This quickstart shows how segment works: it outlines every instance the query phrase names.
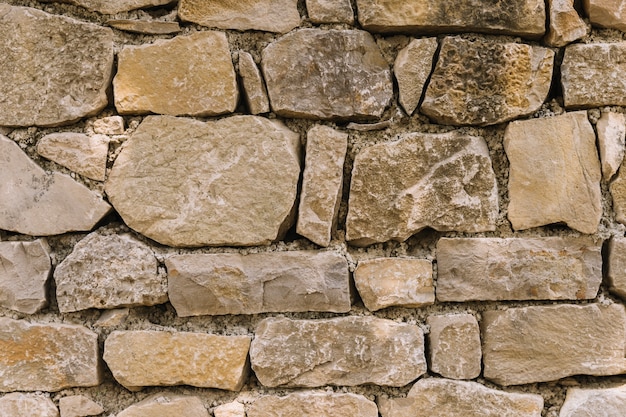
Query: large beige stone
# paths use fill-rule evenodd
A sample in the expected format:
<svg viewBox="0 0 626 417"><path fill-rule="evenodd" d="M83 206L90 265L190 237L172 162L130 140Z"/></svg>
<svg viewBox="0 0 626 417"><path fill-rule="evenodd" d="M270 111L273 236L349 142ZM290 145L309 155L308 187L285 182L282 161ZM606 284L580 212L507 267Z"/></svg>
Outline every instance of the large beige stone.
<svg viewBox="0 0 626 417"><path fill-rule="evenodd" d="M615 220L622 224L626 224L626 159L624 159L621 165L617 175L610 184L609 187L613 202L613 210L615 214Z"/></svg>
<svg viewBox="0 0 626 417"><path fill-rule="evenodd" d="M626 300L626 238L622 237L612 237L608 245L607 277L610 291L620 297Z"/></svg>
<svg viewBox="0 0 626 417"><path fill-rule="evenodd" d="M432 71L433 59L438 47L438 43L436 38L423 38L421 39L414 39L404 48L398 54L394 63L394 74L398 84L399 92L399 101L406 113L410 116L417 107L421 98L428 79Z"/></svg>
<svg viewBox="0 0 626 417"><path fill-rule="evenodd" d="M550 89L555 52L549 49L516 43L495 43L484 40L471 41L456 37L446 37L442 41L437 63L430 79L421 108L422 112L437 123L452 125L476 125L483 126L496 124L533 113L541 107Z"/></svg>
<svg viewBox="0 0 626 417"><path fill-rule="evenodd" d="M368 383L386 386L404 386L426 372L423 333L418 326L368 316L362 317L352 316L321 320L294 320L278 317L266 318L258 324L250 350L250 357L252 368L261 384L268 387L289 386L314 387L328 385L353 386Z"/></svg>
<svg viewBox="0 0 626 417"><path fill-rule="evenodd" d="M207 122L163 116L153 116L145 119L130 138L116 160L105 185L109 199L129 227L160 243L173 246L241 246L264 245L282 237L293 223L295 202L300 171L300 144L299 135L285 127L282 123L255 116L238 116Z"/></svg>
<svg viewBox="0 0 626 417"><path fill-rule="evenodd" d="M313 23L341 23L354 24L354 14L350 0L306 0L306 5L308 16Z"/></svg>
<svg viewBox="0 0 626 417"><path fill-rule="evenodd" d="M177 33L182 31L178 22L137 20L133 19L115 19L113 20L108 20L106 24L114 28L128 32L144 34L156 34L160 35Z"/></svg>
<svg viewBox="0 0 626 417"><path fill-rule="evenodd" d="M122 114L141 114L152 113L174 115L211 116L234 112L238 100L238 90L235 72L226 35L222 32L204 31L176 37L169 40L158 40L151 44L138 46L125 46L118 56L118 69L113 83L116 109Z"/></svg>
<svg viewBox="0 0 626 417"><path fill-rule="evenodd" d="M47 135L40 139L37 145L37 153L45 158L49 159L79 174L91 179L98 181L104 181L105 177L109 143L108 137L101 135L88 136L80 133L62 132Z"/></svg>
<svg viewBox="0 0 626 417"><path fill-rule="evenodd" d="M60 417L81 417L96 416L102 414L104 411L103 407L87 397L80 395L71 395L59 399L59 407L61 415Z"/></svg>
<svg viewBox="0 0 626 417"><path fill-rule="evenodd" d="M11 393L0 398L0 417L29 417L33 416L42 417L59 417L58 410L50 398L43 395L39 395L19 393Z"/></svg>
<svg viewBox="0 0 626 417"><path fill-rule="evenodd" d="M214 417L246 417L245 406L241 403L237 401L234 401L229 403L223 404L217 407L213 411Z"/></svg>
<svg viewBox="0 0 626 417"><path fill-rule="evenodd" d="M165 393L163 394L156 394L142 401L127 408L117 415L117 417L159 417L170 416L193 417L209 417L209 414L199 397L191 396L185 396Z"/></svg>
<svg viewBox="0 0 626 417"><path fill-rule="evenodd" d="M251 337L247 336L223 336L203 333L156 331L114 331L105 340L103 357L114 377L120 384L131 390L140 389L145 386L162 386L185 385L207 388L214 388L235 391L239 390L245 381L248 371L247 360Z"/></svg>
<svg viewBox="0 0 626 417"><path fill-rule="evenodd" d="M621 0L583 0L582 2L586 13L588 16L590 21L593 25L608 28L614 28L622 31L626 31L626 8L624 2Z"/></svg>
<svg viewBox="0 0 626 417"><path fill-rule="evenodd" d="M622 385L614 388L594 389L570 388L567 391L567 395L564 403L560 410L559 417L584 417L588 416L617 417L622 417L626 408L626 385Z"/></svg>
<svg viewBox="0 0 626 417"><path fill-rule="evenodd" d="M239 73L242 82L244 97L248 106L250 113L254 115L264 113L270 112L269 100L264 82L260 72L250 53L239 50Z"/></svg>
<svg viewBox="0 0 626 417"><path fill-rule="evenodd" d="M107 104L106 91L110 83L113 65L113 33L111 29L57 15L52 15L32 8L14 7L2 2L0 6L0 94L0 125L15 126L53 126L76 121L83 117L98 114Z"/></svg>
<svg viewBox="0 0 626 417"><path fill-rule="evenodd" d="M361 395L349 393L335 393L313 392L304 391L292 393L282 397L271 395L261 397L248 406L247 417L266 417L270 416L291 417L317 417L321 416L336 417L378 417L378 410L376 404Z"/></svg>
<svg viewBox="0 0 626 417"><path fill-rule="evenodd" d="M380 117L394 95L390 70L373 37L369 33L358 30L337 30L303 29L283 36L265 48L262 54L262 67L270 99L272 109L277 115L287 117L300 117L318 119L368 119Z"/></svg>
<svg viewBox="0 0 626 417"><path fill-rule="evenodd" d="M478 377L481 371L481 360L482 354L480 336L480 330L476 318L470 314L449 314L447 315L432 315L427 318L427 323L430 328L429 339L430 361L430 370L444 377L454 379L472 379Z"/></svg>
<svg viewBox="0 0 626 417"><path fill-rule="evenodd" d="M596 233L602 213L600 182L601 177L600 164L595 143L596 139L594 130L588 120L586 111L568 113L555 117L511 122L506 129L504 139L504 146L510 165L508 186L510 201L508 208L508 217L514 229L519 230L560 222L583 233Z"/></svg>
<svg viewBox="0 0 626 417"><path fill-rule="evenodd" d="M91 11L110 15L133 10L142 8L146 8L165 5L173 2L175 0L41 0L46 2L57 1L65 3L69 3L83 7Z"/></svg>
<svg viewBox="0 0 626 417"><path fill-rule="evenodd" d="M596 128L603 179L608 182L618 170L624 158L624 151L626 135L626 116L622 113L608 112L604 112L596 124Z"/></svg>
<svg viewBox="0 0 626 417"><path fill-rule="evenodd" d="M441 231L481 232L495 230L495 224L498 213L498 189L487 146L483 139L454 132L439 134L415 133L402 134L400 140L373 145L362 150L356 156L353 168L346 226L346 239L359 246L390 240L403 241L426 227Z"/></svg>
<svg viewBox="0 0 626 417"><path fill-rule="evenodd" d="M0 322L0 380L0 392L21 391L57 391L71 387L89 387L98 385L101 381L97 335L83 326L64 324L30 323L26 321L1 317Z"/></svg>
<svg viewBox="0 0 626 417"><path fill-rule="evenodd" d="M561 47L566 45L587 35L588 29L585 23L574 8L574 0L548 0L549 12L549 29L545 39L546 44L553 47Z"/></svg>
<svg viewBox="0 0 626 417"><path fill-rule="evenodd" d="M600 376L622 374L626 372L626 360L624 356L626 341L625 329L626 317L624 306L616 304L606 306L597 304L579 305L562 304L555 306L536 306L487 311L482 313L481 325L483 348L484 377L500 385L514 385L557 380L565 377L579 374Z"/></svg>

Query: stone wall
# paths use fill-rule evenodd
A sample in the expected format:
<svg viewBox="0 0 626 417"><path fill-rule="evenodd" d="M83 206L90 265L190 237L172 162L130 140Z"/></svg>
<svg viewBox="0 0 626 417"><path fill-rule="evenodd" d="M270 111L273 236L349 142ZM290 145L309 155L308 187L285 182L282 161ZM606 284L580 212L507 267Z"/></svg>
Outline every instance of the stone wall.
<svg viewBox="0 0 626 417"><path fill-rule="evenodd" d="M0 3L0 388L0 415L5 416L330 416L622 416L626 407L626 169L623 165L625 132L626 15L621 1L585 0L446 1L442 0L223 0L10 0Z"/></svg>

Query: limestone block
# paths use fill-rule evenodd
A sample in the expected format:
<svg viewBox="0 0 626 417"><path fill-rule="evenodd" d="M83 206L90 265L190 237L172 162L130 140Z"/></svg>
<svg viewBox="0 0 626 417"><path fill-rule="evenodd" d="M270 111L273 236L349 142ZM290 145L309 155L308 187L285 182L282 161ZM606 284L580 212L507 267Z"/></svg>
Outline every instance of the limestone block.
<svg viewBox="0 0 626 417"><path fill-rule="evenodd" d="M587 118L587 112L581 111L569 113L554 117L511 122L505 130L504 146L510 165L508 188L510 199L508 210L508 217L514 229L519 230L560 222L583 233L596 233L602 213L600 183L601 175L599 159L595 144L595 133Z"/></svg>
<svg viewBox="0 0 626 417"><path fill-rule="evenodd" d="M624 158L624 150L626 134L626 119L623 113L608 112L604 112L596 124L598 143L603 177L605 181L609 181L618 170Z"/></svg>
<svg viewBox="0 0 626 417"><path fill-rule="evenodd" d="M97 327L112 328L120 325L124 323L128 317L130 312L129 308L121 308L117 309L106 310L101 313L98 319L94 324Z"/></svg>
<svg viewBox="0 0 626 417"><path fill-rule="evenodd" d="M32 416L43 417L59 417L58 410L50 398L42 395L27 394L21 393L10 393L0 398L0 416L5 417L28 417Z"/></svg>
<svg viewBox="0 0 626 417"><path fill-rule="evenodd" d="M42 0L46 2L57 1L65 3L69 3L83 7L91 11L110 15L133 10L142 8L146 8L165 5L173 2L173 0Z"/></svg>
<svg viewBox="0 0 626 417"><path fill-rule="evenodd" d="M456 302L498 300L578 300L595 298L602 280L602 266L601 243L586 237L547 237L545 238L509 239L487 238L467 238L440 239L437 246L438 277L437 282L437 300L445 302L452 301Z"/></svg>
<svg viewBox="0 0 626 417"><path fill-rule="evenodd" d="M117 415L117 417L152 417L173 416L196 417L209 417L209 414L199 397L170 394L157 394L127 408Z"/></svg>
<svg viewBox="0 0 626 417"><path fill-rule="evenodd" d="M567 390L567 394L566 399L560 411L559 417L577 417L592 416L615 417L622 417L626 408L626 384L615 388L592 389L571 388Z"/></svg>
<svg viewBox="0 0 626 417"><path fill-rule="evenodd" d="M259 323L250 350L250 357L252 368L261 384L268 387L285 386L315 387L328 385L352 386L369 383L386 386L404 386L426 372L423 335L422 331L418 326L367 316L360 317L350 316L323 320L294 320L278 317L267 318Z"/></svg>
<svg viewBox="0 0 626 417"><path fill-rule="evenodd" d="M408 46L401 50L396 57L394 64L394 74L398 84L399 92L399 101L406 113L410 116L417 107L421 98L428 79L432 71L433 59L438 47L438 43L436 38L424 38L420 39L412 39Z"/></svg>
<svg viewBox="0 0 626 417"><path fill-rule="evenodd" d="M498 214L498 192L495 176L485 141L480 137L468 136L455 132L440 134L415 133L401 134L400 140L373 145L362 150L356 156L353 167L346 228L346 237L353 245L362 246L390 240L403 241L426 227L441 231L481 232L495 230L495 224Z"/></svg>
<svg viewBox="0 0 626 417"><path fill-rule="evenodd" d="M481 350L480 331L476 318L470 314L450 314L446 315L430 315L426 321L430 328L429 339L431 371L450 379L472 379L478 377L481 371L481 360L482 354Z"/></svg>
<svg viewBox="0 0 626 417"><path fill-rule="evenodd" d="M243 51L239 51L239 74L242 80L244 97L248 106L250 113L255 115L262 113L267 113L270 111L269 100L263 79L259 70L251 55Z"/></svg>
<svg viewBox="0 0 626 417"><path fill-rule="evenodd" d="M317 125L308 130L307 134L306 155L296 232L321 246L325 247L329 245L333 230L337 224L337 217L341 201L343 178L343 167L347 150L348 140L348 134L337 131L327 126Z"/></svg>
<svg viewBox="0 0 626 417"><path fill-rule="evenodd" d="M115 162L105 186L109 199L129 227L160 243L172 246L241 246L264 245L282 237L293 223L294 208L300 171L300 144L299 135L285 127L282 123L255 116L236 116L208 122L163 116L153 116L144 119L125 145Z"/></svg>
<svg viewBox="0 0 626 417"><path fill-rule="evenodd" d="M0 125L13 126L54 126L73 122L98 113L107 105L106 90L110 83L113 65L113 33L111 29L61 16L53 15L31 8L11 6L3 2L0 6L0 94Z"/></svg>
<svg viewBox="0 0 626 417"><path fill-rule="evenodd" d="M393 96L393 87L389 68L372 36L367 32L356 30L337 30L303 29L281 37L263 50L261 64L267 87L272 109L278 116L320 119L368 119L380 117Z"/></svg>
<svg viewBox="0 0 626 417"><path fill-rule="evenodd" d="M124 125L124 119L120 116L111 116L98 119L93 122L93 126L94 132L98 134L113 135L119 135L123 134L125 130Z"/></svg>
<svg viewBox="0 0 626 417"><path fill-rule="evenodd" d="M73 395L60 398L59 401L59 408L61 413L61 417L81 417L96 416L102 414L104 411L103 407L87 397L80 395Z"/></svg>
<svg viewBox="0 0 626 417"><path fill-rule="evenodd" d="M114 331L105 340L103 357L114 377L120 384L131 390L140 389L145 386L159 386L188 385L206 388L213 388L236 391L241 388L247 376L247 359L251 338L247 336L222 336L202 333L155 331Z"/></svg>
<svg viewBox="0 0 626 417"><path fill-rule="evenodd" d="M586 13L591 23L596 26L617 29L622 31L626 31L626 8L625 8L622 0L583 0L583 5Z"/></svg>
<svg viewBox="0 0 626 417"><path fill-rule="evenodd" d="M615 220L620 223L626 224L626 168L623 167L626 165L626 159L624 159L619 170L617 175L614 180L610 183L609 188L613 202L613 210L615 214Z"/></svg>
<svg viewBox="0 0 626 417"><path fill-rule="evenodd" d="M306 7L310 20L314 23L341 23L354 24L354 13L351 5L350 0L306 0Z"/></svg>
<svg viewBox="0 0 626 417"><path fill-rule="evenodd" d="M535 112L543 103L549 91L553 70L554 50L517 43L496 43L484 41L470 41L457 37L445 37L442 42L438 60L427 88L421 108L422 112L437 123L452 125L474 125L483 126L497 124ZM456 1L451 7L458 7Z"/></svg>
<svg viewBox="0 0 626 417"><path fill-rule="evenodd" d="M608 255L607 276L610 291L620 297L626 300L626 238L622 237L612 237L608 245Z"/></svg>
<svg viewBox="0 0 626 417"><path fill-rule="evenodd" d="M482 312L481 325L483 348L484 377L500 385L514 385L557 380L565 377L579 374L600 376L622 374L626 372L626 360L623 355L626 344L625 332L626 318L624 306L615 304L607 306L595 304L581 305L572 305L562 304L554 306L535 306Z"/></svg>
<svg viewBox="0 0 626 417"><path fill-rule="evenodd" d="M144 34L171 34L180 32L181 30L180 26L178 22L158 21L146 21L130 19L116 19L107 21L106 24L114 28L128 32Z"/></svg>
<svg viewBox="0 0 626 417"><path fill-rule="evenodd" d="M142 114L151 113L175 115L210 116L234 112L238 99L238 90L235 72L226 35L222 32L204 31L167 40L158 40L151 44L136 46L125 46L118 56L118 71L113 81L115 105L120 114Z"/></svg>
<svg viewBox="0 0 626 417"><path fill-rule="evenodd" d="M391 306L396 306L414 308L432 305L435 301L435 291L433 282L432 264L430 260L402 258L379 258L375 259L360 261L354 272L354 279L356 287L363 302L369 310L374 311Z"/></svg>
<svg viewBox="0 0 626 417"><path fill-rule="evenodd" d="M561 47L566 45L587 35L588 29L585 23L574 8L574 0L548 0L549 12L549 29L545 39L546 44L553 47Z"/></svg>
<svg viewBox="0 0 626 417"><path fill-rule="evenodd" d="M237 401L229 403L220 405L214 409L213 413L215 417L246 417L245 408L243 404Z"/></svg>
<svg viewBox="0 0 626 417"><path fill-rule="evenodd" d="M109 137L101 135L88 136L80 133L62 132L47 135L40 139L36 149L38 154L88 178L98 181L105 181L106 166L109 144Z"/></svg>
<svg viewBox="0 0 626 417"><path fill-rule="evenodd" d="M344 417L358 416L363 417L378 417L378 411L376 404L361 395L349 393L330 393L305 391L292 393L282 397L271 395L263 396L252 403L248 408L247 417L265 417L270 416L293 417L317 417L321 416Z"/></svg>
<svg viewBox="0 0 626 417"><path fill-rule="evenodd" d="M21 391L57 391L71 387L89 387L98 385L101 381L97 335L83 326L63 324L34 323L2 317L0 321L0 386L0 392Z"/></svg>

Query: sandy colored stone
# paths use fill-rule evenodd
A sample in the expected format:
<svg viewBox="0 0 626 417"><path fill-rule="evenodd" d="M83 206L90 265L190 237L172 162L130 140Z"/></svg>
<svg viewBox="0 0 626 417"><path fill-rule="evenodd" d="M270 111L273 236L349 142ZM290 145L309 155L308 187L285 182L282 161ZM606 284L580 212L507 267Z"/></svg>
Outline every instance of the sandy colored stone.
<svg viewBox="0 0 626 417"><path fill-rule="evenodd" d="M269 100L264 82L260 72L250 53L239 50L239 74L242 81L244 97L248 106L250 113L254 115L264 113L270 112Z"/></svg>
<svg viewBox="0 0 626 417"><path fill-rule="evenodd" d="M245 406L241 403L237 401L229 403L220 405L214 409L213 413L215 417L246 417Z"/></svg>
<svg viewBox="0 0 626 417"><path fill-rule="evenodd" d="M626 360L624 356L626 341L625 333L626 315L623 305L613 304L607 306L598 304L578 305L561 304L556 306L535 306L483 312L481 324L483 351L484 377L500 385L513 385L551 381L574 375L590 375L601 376L622 374L626 372Z"/></svg>
<svg viewBox="0 0 626 417"><path fill-rule="evenodd" d="M153 116L144 119L125 145L115 162L105 186L108 197L127 225L157 242L172 246L241 246L264 245L281 238L294 221L294 208L300 171L300 144L299 135L285 127L282 123L255 116L237 116L206 122L183 118Z"/></svg>
<svg viewBox="0 0 626 417"><path fill-rule="evenodd" d="M157 40L151 44L136 46L125 46L118 56L118 71L113 81L115 105L120 114L142 114L151 113L174 115L209 116L231 113L235 110L238 100L238 90L235 72L226 35L222 32L204 31L167 40Z"/></svg>
<svg viewBox="0 0 626 417"><path fill-rule="evenodd" d="M348 134L323 125L314 125L307 133L306 155L299 209L296 229L297 233L319 245L325 247L329 245L333 230L336 226L338 213L341 200L343 180L343 169L348 143Z"/></svg>
<svg viewBox="0 0 626 417"><path fill-rule="evenodd" d="M596 128L603 178L605 181L609 181L618 170L624 158L624 150L626 134L626 118L623 113L608 112L604 112L596 124Z"/></svg>
<svg viewBox="0 0 626 417"><path fill-rule="evenodd" d="M401 134L399 140L381 143L364 148L356 155L353 167L346 228L346 239L353 245L362 246L390 240L403 241L426 227L441 231L479 232L495 230L495 224L498 214L498 189L487 146L483 138L465 135L455 132L439 134L415 133Z"/></svg>
<svg viewBox="0 0 626 417"><path fill-rule="evenodd" d="M84 117L99 113L107 104L106 90L110 83L114 59L112 30L95 25L25 7L15 7L4 3L0 5L0 94L0 125L15 126L53 126L74 122Z"/></svg>
<svg viewBox="0 0 626 417"><path fill-rule="evenodd" d="M142 401L127 408L117 415L117 417L160 417L169 416L192 417L209 417L209 414L199 397L162 393L164 394L156 394Z"/></svg>
<svg viewBox="0 0 626 417"><path fill-rule="evenodd" d="M159 274L157 260L151 248L129 234L119 234L103 235L95 231L84 238L74 246L73 251L55 268L56 296L59 310L63 313L95 308L106 309L120 307L150 306L167 302L167 280L165 274Z"/></svg>
<svg viewBox="0 0 626 417"><path fill-rule="evenodd" d="M130 19L117 19L107 21L106 24L114 28L128 32L144 34L171 34L180 32L181 30L180 26L178 22L158 21L146 21Z"/></svg>
<svg viewBox="0 0 626 417"><path fill-rule="evenodd" d="M82 395L73 395L60 398L59 401L60 417L81 417L96 416L102 414L104 411L103 407L89 398Z"/></svg>
<svg viewBox="0 0 626 417"><path fill-rule="evenodd" d="M617 29L621 31L626 31L626 6L622 0L583 0L582 2L586 13L591 23L595 26Z"/></svg>
<svg viewBox="0 0 626 417"><path fill-rule="evenodd" d="M481 360L482 354L480 336L480 330L476 318L470 314L449 314L447 315L430 315L427 319L427 323L430 328L429 339L430 361L430 370L444 377L454 379L472 379L478 377L481 371Z"/></svg>
<svg viewBox="0 0 626 417"><path fill-rule="evenodd" d="M615 214L615 220L622 224L626 224L626 159L624 159L619 170L617 175L610 184L609 187L613 202L613 210Z"/></svg>
<svg viewBox="0 0 626 417"><path fill-rule="evenodd" d="M111 116L98 119L93 122L93 128L94 132L98 134L111 135L119 135L123 134L125 130L125 126L124 119L120 116Z"/></svg>
<svg viewBox="0 0 626 417"><path fill-rule="evenodd" d="M43 395L39 395L19 393L11 393L0 398L0 416L3 417L59 417L58 410L50 398Z"/></svg>
<svg viewBox="0 0 626 417"><path fill-rule="evenodd" d="M107 158L109 145L109 137L101 135L88 136L80 133L66 132L54 133L45 136L40 139L37 144L37 153L43 157L53 161L85 177L98 181L104 181L105 179Z"/></svg>
<svg viewBox="0 0 626 417"><path fill-rule="evenodd" d="M607 278L610 291L621 298L626 300L626 238L613 236L610 240L608 246Z"/></svg>
<svg viewBox="0 0 626 417"><path fill-rule="evenodd" d="M318 119L368 119L380 117L392 99L393 89L390 70L373 37L369 33L358 30L338 30L304 29L287 34L273 42L263 50L261 64L267 87L272 109L278 116Z"/></svg>
<svg viewBox="0 0 626 417"><path fill-rule="evenodd" d="M257 326L250 350L250 357L252 368L261 384L267 387L285 386L314 387L328 385L351 386L366 384L401 387L414 380L426 372L423 333L419 326L366 316L350 316L323 320L295 320L279 317L266 318Z"/></svg>
<svg viewBox="0 0 626 417"><path fill-rule="evenodd" d="M251 338L247 336L224 336L202 333L166 331L114 331L105 340L103 357L117 382L131 390L140 389L145 386L160 386L189 385L197 387L221 389L235 391L240 390L248 374L247 358Z"/></svg>
<svg viewBox="0 0 626 417"><path fill-rule="evenodd" d="M281 397L273 395L262 396L249 405L247 412L247 417L317 417L321 416L334 417L378 417L378 411L376 404L362 395L349 393L331 393L302 391L293 393Z"/></svg>
<svg viewBox="0 0 626 417"><path fill-rule="evenodd" d="M308 16L313 23L341 23L354 24L354 14L350 0L306 0L306 5Z"/></svg>
<svg viewBox="0 0 626 417"><path fill-rule="evenodd" d="M516 43L495 43L484 40L471 41L456 37L446 37L442 41L437 63L430 79L420 111L437 123L451 125L473 125L484 126L496 124L530 114L539 109L547 97L551 83L555 52L549 49Z"/></svg>
<svg viewBox="0 0 626 417"><path fill-rule="evenodd" d="M399 92L399 101L406 113L410 116L417 107L421 99L427 81L432 71L433 59L438 47L438 43L436 38L422 38L420 39L412 39L410 43L398 53L394 63L394 74L398 84Z"/></svg>
<svg viewBox="0 0 626 417"><path fill-rule="evenodd" d="M97 327L102 327L109 328L121 325L125 322L128 317L130 312L129 308L121 308L108 310L103 311L98 319L93 325Z"/></svg>
<svg viewBox="0 0 626 417"><path fill-rule="evenodd" d="M77 5L98 13L110 15L137 9L154 7L168 4L173 2L175 0L41 0L47 2L55 1Z"/></svg>
<svg viewBox="0 0 626 417"><path fill-rule="evenodd" d="M506 129L504 139L504 148L510 164L510 169L508 186L510 201L508 208L508 218L516 231L554 223L564 223L568 226L583 233L596 233L602 213L600 182L601 177L600 164L595 143L595 133L584 111L568 113L554 117L511 122Z"/></svg>
<svg viewBox="0 0 626 417"><path fill-rule="evenodd" d="M567 391L567 395L564 403L560 411L559 417L585 417L589 416L616 417L623 417L626 406L626 385L622 385L614 388L592 389L570 388Z"/></svg>
<svg viewBox="0 0 626 417"><path fill-rule="evenodd" d="M549 29L544 41L548 46L557 47L562 47L587 35L589 31L587 26L574 8L574 0L548 0L549 14Z"/></svg>

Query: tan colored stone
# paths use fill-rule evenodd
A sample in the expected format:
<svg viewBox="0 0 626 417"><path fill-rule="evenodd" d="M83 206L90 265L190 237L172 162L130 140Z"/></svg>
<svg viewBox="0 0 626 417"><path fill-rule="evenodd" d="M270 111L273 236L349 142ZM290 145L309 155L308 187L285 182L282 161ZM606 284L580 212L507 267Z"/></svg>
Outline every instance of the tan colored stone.
<svg viewBox="0 0 626 417"><path fill-rule="evenodd" d="M128 32L144 34L173 34L182 31L178 22L158 21L148 21L125 19L108 20L106 24L114 28Z"/></svg>
<svg viewBox="0 0 626 417"><path fill-rule="evenodd" d="M104 411L103 407L87 397L80 395L73 395L60 398L59 401L59 406L61 417L81 417L96 416L102 414Z"/></svg>
<svg viewBox="0 0 626 417"><path fill-rule="evenodd" d="M622 224L626 224L626 157L622 162L621 166L616 177L610 184L609 188L613 202L613 210L615 214L615 220Z"/></svg>
<svg viewBox="0 0 626 417"><path fill-rule="evenodd" d="M246 417L245 408L243 404L235 400L234 402L223 404L215 408L213 413L215 417Z"/></svg>
<svg viewBox="0 0 626 417"><path fill-rule="evenodd" d="M243 51L239 51L239 74L242 80L244 97L248 106L250 113L256 115L256 114L267 113L270 111L269 100L263 79L259 70L251 55Z"/></svg>
<svg viewBox="0 0 626 417"><path fill-rule="evenodd" d="M498 213L498 190L486 142L480 137L467 136L456 132L440 134L415 133L401 134L400 140L373 145L362 150L356 156L353 167L346 228L346 237L353 245L362 246L390 240L403 241L426 227L441 231L481 232L495 230L495 224Z"/></svg>
<svg viewBox="0 0 626 417"><path fill-rule="evenodd" d="M484 40L470 41L457 37L446 37L442 41L437 63L430 79L421 108L422 112L437 123L452 125L473 125L484 126L496 124L530 114L538 110L545 100L550 89L555 52L549 49L516 43L495 43Z"/></svg>
<svg viewBox="0 0 626 417"><path fill-rule="evenodd" d="M124 323L128 317L130 312L129 308L121 308L119 309L114 309L103 311L98 319L94 324L97 327L102 327L109 328L118 326Z"/></svg>
<svg viewBox="0 0 626 417"><path fill-rule="evenodd" d="M348 140L348 134L337 131L327 126L317 125L308 130L307 134L306 155L296 232L321 246L325 247L329 245L333 230L337 224L337 217L341 201L343 178L343 167L347 150Z"/></svg>
<svg viewBox="0 0 626 417"><path fill-rule="evenodd" d="M481 350L480 331L476 318L470 314L450 314L448 315L432 315L427 318L427 323L430 328L429 338L430 356L430 370L444 377L454 379L472 379L478 377L481 371L481 360L482 354Z"/></svg>
<svg viewBox="0 0 626 417"><path fill-rule="evenodd" d="M124 47L118 56L118 70L113 82L116 109L122 114L142 114L151 113L174 115L211 116L230 113L235 110L238 99L238 91L235 72L226 35L222 32L204 31L167 40L159 40L147 45Z"/></svg>
<svg viewBox="0 0 626 417"><path fill-rule="evenodd" d="M574 8L574 0L548 0L549 12L549 30L544 40L547 45L554 47L562 47L587 35L588 29L585 23Z"/></svg>
<svg viewBox="0 0 626 417"><path fill-rule="evenodd" d="M626 238L622 237L612 237L608 245L608 254L607 277L608 278L609 290L621 298L626 300Z"/></svg>
<svg viewBox="0 0 626 417"><path fill-rule="evenodd" d="M173 2L175 0L41 0L46 2L57 1L65 3L69 3L83 7L91 11L94 11L103 14L108 14L110 15L133 10L142 8L146 8L165 5Z"/></svg>
<svg viewBox="0 0 626 417"><path fill-rule="evenodd" d="M2 317L0 321L0 386L0 392L21 391L57 391L71 387L89 387L98 385L101 381L97 335L86 328L78 325L33 323Z"/></svg>
<svg viewBox="0 0 626 417"><path fill-rule="evenodd" d="M597 137L603 176L605 181L609 181L618 170L624 158L624 150L626 135L626 119L623 113L608 112L604 112L596 124Z"/></svg>
<svg viewBox="0 0 626 417"><path fill-rule="evenodd" d="M625 329L626 317L624 306L615 304L607 306L595 304L581 305L572 305L562 304L555 306L536 306L483 312L481 324L483 348L484 377L500 385L514 385L557 380L565 377L579 374L600 376L626 373L626 360L624 356L626 341Z"/></svg>
<svg viewBox="0 0 626 417"><path fill-rule="evenodd" d="M436 38L424 38L420 39L412 39L408 46L401 50L396 57L394 64L394 74L398 84L399 92L399 101L406 113L410 115L415 111L422 97L426 83L432 71L433 59L438 47L438 43Z"/></svg>
<svg viewBox="0 0 626 417"><path fill-rule="evenodd" d="M282 237L293 223L294 208L300 171L300 144L299 135L285 127L282 123L255 116L236 116L215 121L205 122L182 118L152 116L144 119L132 136L126 142L111 171L105 186L108 197L128 226L160 243L172 246L241 246L264 245Z"/></svg>
<svg viewBox="0 0 626 417"><path fill-rule="evenodd" d="M248 408L247 417L266 417L270 416L293 417L317 417L321 416L344 417L378 417L378 411L376 404L361 395L349 393L335 393L313 392L304 391L292 393L282 397L276 396L263 396L252 403Z"/></svg>
<svg viewBox="0 0 626 417"><path fill-rule="evenodd" d="M43 157L53 161L79 174L91 179L98 181L105 181L106 165L108 152L109 138L103 135L88 136L80 133L62 132L47 135L40 139L37 145L37 153Z"/></svg>
<svg viewBox="0 0 626 417"><path fill-rule="evenodd" d="M590 21L593 25L608 28L614 28L622 31L626 31L626 6L622 0L583 0L583 5L586 13Z"/></svg>
<svg viewBox="0 0 626 417"><path fill-rule="evenodd" d="M19 393L11 393L0 398L0 417L59 417L58 410L50 398L43 395L39 395Z"/></svg>
<svg viewBox="0 0 626 417"><path fill-rule="evenodd" d="M369 33L358 30L338 30L304 29L283 36L265 48L262 54L262 67L270 99L272 109L278 116L320 119L368 119L380 117L394 95L390 70L373 37Z"/></svg>
<svg viewBox="0 0 626 417"><path fill-rule="evenodd" d="M354 13L351 5L350 0L306 0L306 6L309 18L314 23L341 23L354 24Z"/></svg>
<svg viewBox="0 0 626 417"><path fill-rule="evenodd" d="M586 111L568 113L555 117L512 122L505 128L504 147L510 163L509 181L508 185L510 200L508 211L508 217L514 229L519 230L561 222L574 229L584 233L596 233L602 213L600 182L601 177L600 164L595 143L596 139L594 130L588 120Z"/></svg>
<svg viewBox="0 0 626 417"><path fill-rule="evenodd" d="M111 116L109 117L105 117L98 119L93 122L93 129L96 134L113 135L119 135L123 134L125 130L124 125L124 119L120 116Z"/></svg>
<svg viewBox="0 0 626 417"><path fill-rule="evenodd" d="M156 394L138 403L131 406L119 413L117 417L158 417L169 416L192 417L209 417L209 413L203 404L200 398L193 396L186 396L171 394Z"/></svg>
<svg viewBox="0 0 626 417"><path fill-rule="evenodd" d="M157 331L114 331L106 338L104 346L104 359L117 382L130 390L139 389L145 386L162 386L185 385L207 388L214 388L235 391L240 390L248 374L247 358L251 338L247 336L222 336L202 333Z"/></svg>
<svg viewBox="0 0 626 417"><path fill-rule="evenodd" d="M626 406L626 385L622 385L614 388L594 389L568 388L567 395L564 403L560 410L559 417L580 417L591 416L614 417L623 417Z"/></svg>
<svg viewBox="0 0 626 417"><path fill-rule="evenodd" d="M3 2L0 6L0 93L0 125L15 126L53 126L74 122L83 117L95 115L107 105L106 91L110 83L113 65L113 33L111 29L57 15L53 15L31 8L11 6Z"/></svg>

